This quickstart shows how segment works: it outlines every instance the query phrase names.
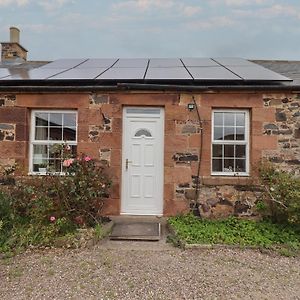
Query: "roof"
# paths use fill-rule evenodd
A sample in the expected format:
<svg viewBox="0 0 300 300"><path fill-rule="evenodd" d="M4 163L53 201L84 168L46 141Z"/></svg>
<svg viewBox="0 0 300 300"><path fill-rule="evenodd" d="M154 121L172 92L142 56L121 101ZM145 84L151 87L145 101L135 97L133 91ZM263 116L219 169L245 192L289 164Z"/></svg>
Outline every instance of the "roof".
<svg viewBox="0 0 300 300"><path fill-rule="evenodd" d="M300 61L277 60L276 60L253 60L251 61L271 70L278 73L283 75L292 79L294 84L300 84Z"/></svg>
<svg viewBox="0 0 300 300"><path fill-rule="evenodd" d="M246 89L261 89L296 88L300 90L300 61L245 60L240 58L186 58L146 59L138 58L136 59L62 59L51 62L41 61L29 61L17 64L5 63L0 64L0 90L18 88L46 87L53 89L61 89L68 86L69 90L81 88L87 90L93 88L102 89L115 87L140 88L144 89L157 87L172 89L219 89L223 88Z"/></svg>

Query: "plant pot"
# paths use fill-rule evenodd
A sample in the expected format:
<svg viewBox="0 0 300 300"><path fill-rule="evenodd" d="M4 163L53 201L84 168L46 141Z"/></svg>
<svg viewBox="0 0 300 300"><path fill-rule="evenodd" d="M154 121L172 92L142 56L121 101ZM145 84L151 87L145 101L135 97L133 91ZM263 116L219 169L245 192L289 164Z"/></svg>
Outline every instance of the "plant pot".
<svg viewBox="0 0 300 300"><path fill-rule="evenodd" d="M42 173L46 173L47 172L47 168L41 167L39 167L39 172Z"/></svg>

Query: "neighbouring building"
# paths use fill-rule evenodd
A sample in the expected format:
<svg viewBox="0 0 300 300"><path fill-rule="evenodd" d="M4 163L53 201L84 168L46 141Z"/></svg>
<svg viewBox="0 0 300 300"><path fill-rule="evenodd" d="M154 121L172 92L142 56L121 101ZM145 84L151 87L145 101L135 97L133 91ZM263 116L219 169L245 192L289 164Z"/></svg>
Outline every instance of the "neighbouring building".
<svg viewBox="0 0 300 300"><path fill-rule="evenodd" d="M20 45L18 29L12 28L10 42L2 43L2 61L0 65L0 165L5 166L17 163L19 175L41 176L50 171L58 173L64 172L61 159L55 153L58 144L67 143L75 154L85 153L99 160L108 167L113 184L105 210L106 214L161 215L168 216L187 211L191 203L198 197L202 214L208 217L220 217L230 215L250 215L255 213L255 204L260 195L260 190L256 188L258 167L262 157L285 169L300 175L300 61L250 61L238 58L94 59L62 59L51 62L41 62L27 61L27 51Z"/></svg>

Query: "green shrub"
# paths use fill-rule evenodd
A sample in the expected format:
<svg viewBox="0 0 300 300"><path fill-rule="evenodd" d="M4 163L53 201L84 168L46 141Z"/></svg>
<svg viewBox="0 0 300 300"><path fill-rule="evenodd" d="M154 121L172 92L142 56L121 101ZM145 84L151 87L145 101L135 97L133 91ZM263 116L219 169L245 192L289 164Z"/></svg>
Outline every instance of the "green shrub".
<svg viewBox="0 0 300 300"><path fill-rule="evenodd" d="M264 211L265 211L267 215L270 215L273 221L282 223L287 222L300 224L300 178L297 178L286 172L278 170L276 170L274 166L270 164L264 164L260 169L260 177L263 184L266 190L264 197L265 203L268 203L268 205Z"/></svg>

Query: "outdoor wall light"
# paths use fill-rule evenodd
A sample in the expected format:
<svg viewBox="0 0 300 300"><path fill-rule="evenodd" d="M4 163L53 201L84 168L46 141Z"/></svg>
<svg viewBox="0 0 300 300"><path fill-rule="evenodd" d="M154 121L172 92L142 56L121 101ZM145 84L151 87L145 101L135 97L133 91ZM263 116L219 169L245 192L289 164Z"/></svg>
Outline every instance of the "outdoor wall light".
<svg viewBox="0 0 300 300"><path fill-rule="evenodd" d="M193 103L188 103L187 107L189 111L191 111L195 109L195 104Z"/></svg>

